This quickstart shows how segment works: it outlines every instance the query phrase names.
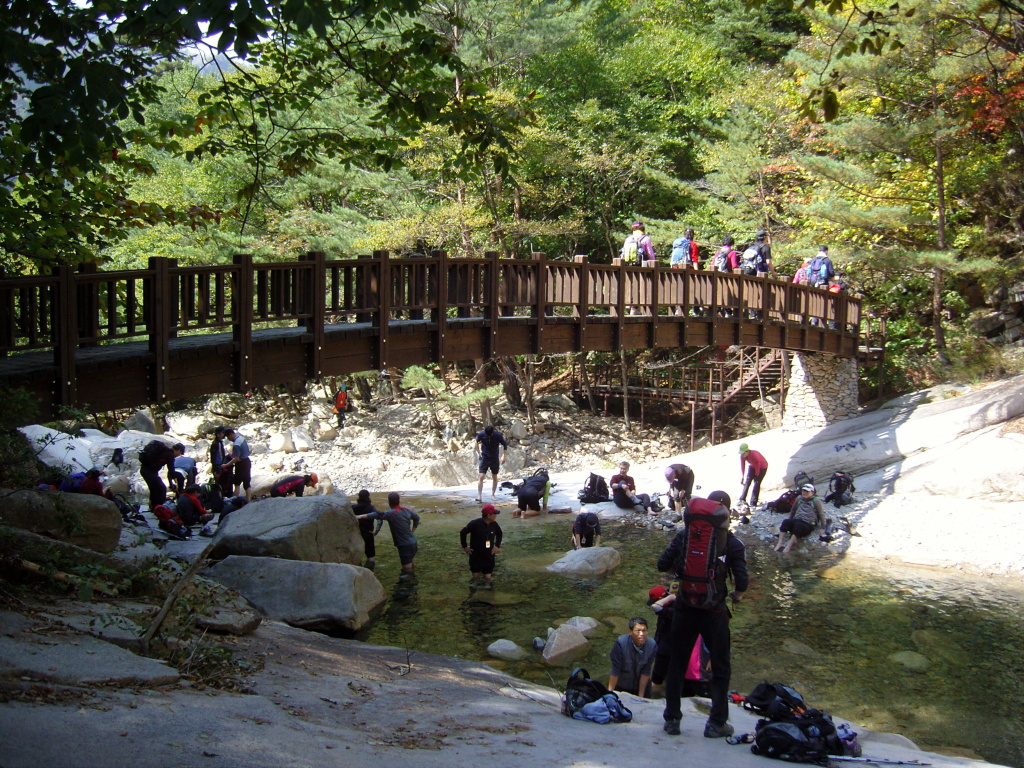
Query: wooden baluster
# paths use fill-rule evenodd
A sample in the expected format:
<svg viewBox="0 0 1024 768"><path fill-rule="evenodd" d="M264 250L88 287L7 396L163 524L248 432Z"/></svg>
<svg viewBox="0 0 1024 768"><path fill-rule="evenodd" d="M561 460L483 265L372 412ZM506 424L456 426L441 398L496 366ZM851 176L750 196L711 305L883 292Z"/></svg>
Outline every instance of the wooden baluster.
<svg viewBox="0 0 1024 768"><path fill-rule="evenodd" d="M54 306L56 319L56 336L54 349L58 380L56 390L58 399L56 404L70 407L76 405L76 352L78 344L78 290L75 282L74 268L69 265L62 265L56 268L57 282ZM55 407L52 415L57 415Z"/></svg>
<svg viewBox="0 0 1024 768"><path fill-rule="evenodd" d="M236 268L233 274L234 279L233 292L233 317L232 334L235 347L235 389L240 392L245 392L253 386L253 375L254 369L253 352L254 296L255 273L252 256L248 254L234 255L233 262Z"/></svg>
<svg viewBox="0 0 1024 768"><path fill-rule="evenodd" d="M170 271L175 262L165 257L150 257L149 268L153 273L144 304L150 351L153 356L152 373L152 394L155 402L163 402L169 397L170 379L169 342L172 332L176 303L173 299L172 277Z"/></svg>

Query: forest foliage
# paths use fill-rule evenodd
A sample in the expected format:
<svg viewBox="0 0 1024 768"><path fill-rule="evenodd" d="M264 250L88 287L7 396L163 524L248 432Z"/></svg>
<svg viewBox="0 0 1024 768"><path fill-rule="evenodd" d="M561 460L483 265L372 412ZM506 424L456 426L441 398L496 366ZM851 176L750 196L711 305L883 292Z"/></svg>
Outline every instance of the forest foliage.
<svg viewBox="0 0 1024 768"><path fill-rule="evenodd" d="M783 0L424 0L291 0L271 6L205 0L182 7L139 0L86 5L26 0L0 22L0 259L7 273L28 273L58 264L92 260L113 269L142 266L150 256L170 256L184 263L218 263L241 251L280 260L314 249L338 258L383 248L399 254L435 247L458 256L547 254L550 259L612 260L633 220L643 220L662 260L687 227L695 229L705 258L727 234L744 245L758 228L768 231L779 270L788 275L821 244L827 243L851 290L862 293L869 311L889 316L894 367L927 380L939 368L982 357L965 317L994 288L1019 278L1024 237L1024 67L1024 16L993 0L801 3Z"/></svg>

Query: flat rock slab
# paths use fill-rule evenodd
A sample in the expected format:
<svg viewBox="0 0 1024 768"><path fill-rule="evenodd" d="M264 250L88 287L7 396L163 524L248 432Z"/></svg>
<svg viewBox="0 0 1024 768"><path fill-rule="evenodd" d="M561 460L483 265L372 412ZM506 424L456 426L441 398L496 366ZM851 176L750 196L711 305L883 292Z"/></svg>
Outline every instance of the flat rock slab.
<svg viewBox="0 0 1024 768"><path fill-rule="evenodd" d="M109 684L123 686L142 686L153 687L176 683L180 677L178 672L161 661L140 657L126 650L88 635L76 635L71 643L67 636L59 635L51 637L44 634L22 632L0 635L0 679L9 680L27 679L72 686Z"/></svg>

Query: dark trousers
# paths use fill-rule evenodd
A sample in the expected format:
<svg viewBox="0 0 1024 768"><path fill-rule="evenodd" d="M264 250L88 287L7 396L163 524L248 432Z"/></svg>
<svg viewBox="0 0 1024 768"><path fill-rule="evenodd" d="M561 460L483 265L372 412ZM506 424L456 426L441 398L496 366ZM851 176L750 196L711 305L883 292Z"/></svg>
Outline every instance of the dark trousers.
<svg viewBox="0 0 1024 768"><path fill-rule="evenodd" d="M719 612L689 608L675 608L670 639L671 655L665 686L666 705L663 716L665 720L681 720L680 704L685 672L697 637L701 635L709 651L712 670L711 695L712 706L709 721L717 725L724 725L728 720L728 697L731 674L729 616L728 610L724 607Z"/></svg>
<svg viewBox="0 0 1024 768"><path fill-rule="evenodd" d="M156 506L163 504L167 498L167 489L159 475L159 470L142 467L140 473L146 484L150 493L150 510L155 509Z"/></svg>
<svg viewBox="0 0 1024 768"><path fill-rule="evenodd" d="M761 484L767 472L767 468L756 474L754 474L753 468L748 466L740 498L740 502L745 502L747 497L748 487L750 490L750 506L757 506Z"/></svg>

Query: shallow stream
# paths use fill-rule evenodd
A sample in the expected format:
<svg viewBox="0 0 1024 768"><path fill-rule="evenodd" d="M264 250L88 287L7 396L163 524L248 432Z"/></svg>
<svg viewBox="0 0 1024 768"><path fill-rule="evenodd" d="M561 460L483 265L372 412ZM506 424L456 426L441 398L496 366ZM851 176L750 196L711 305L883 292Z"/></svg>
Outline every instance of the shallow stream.
<svg viewBox="0 0 1024 768"><path fill-rule="evenodd" d="M733 612L733 688L747 694L761 680L791 684L813 705L871 729L903 734L925 749L978 757L1007 766L1024 766L1024 658L1024 628L1019 617L1024 591L1001 581L972 578L957 572L895 566L883 561L836 556L778 556L766 544L748 542L747 557L752 581L747 599ZM415 578L400 580L397 556L385 528L378 538L377 576L391 595L381 617L359 637L368 642L483 661L525 679L562 688L570 669L548 667L532 649L527 661L512 663L489 658L485 648L502 637L531 650L533 638L573 616L589 616L604 622L604 634L591 638L591 651L581 663L597 679L608 677L608 650L631 616L646 616L654 627L653 612L646 606L647 590L663 580L653 565L672 535L618 522L605 523L602 543L620 550L623 564L601 580L567 579L544 570L570 547L571 515L555 515L527 520L511 519L507 510L498 518L505 535L492 590L470 590L466 556L459 547L458 532L472 515L426 513L417 534L420 545Z"/></svg>

